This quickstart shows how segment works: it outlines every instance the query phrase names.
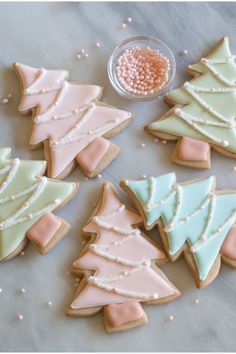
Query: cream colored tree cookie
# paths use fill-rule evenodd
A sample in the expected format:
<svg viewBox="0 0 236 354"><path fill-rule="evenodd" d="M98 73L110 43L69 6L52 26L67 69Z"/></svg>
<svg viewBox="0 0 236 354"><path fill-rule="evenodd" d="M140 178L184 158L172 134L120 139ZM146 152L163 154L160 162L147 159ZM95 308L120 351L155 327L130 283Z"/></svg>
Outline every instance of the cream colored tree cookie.
<svg viewBox="0 0 236 354"><path fill-rule="evenodd" d="M90 316L103 310L106 330L110 332L122 331L145 324L148 320L140 303L158 304L172 301L181 294L159 269L157 265L163 264L166 260L165 254L136 227L142 221L139 215L122 204L112 185L106 183L103 187L102 195L99 203L88 223L82 230L89 239L80 256L73 264L73 273L81 278L75 297L67 313L69 316L80 317Z"/></svg>
<svg viewBox="0 0 236 354"><path fill-rule="evenodd" d="M158 120L145 127L147 131L155 136L169 140L178 140L172 159L176 163L187 166L199 168L210 168L210 148L212 147L220 153L229 157L236 158L236 123L235 119L236 113L236 70L235 57L231 52L229 45L229 39L226 37L219 41L214 50L206 57L201 59L199 63L193 65L189 65L188 72L194 77L191 81L185 82L183 86L170 92L166 97L167 103L174 107Z"/></svg>

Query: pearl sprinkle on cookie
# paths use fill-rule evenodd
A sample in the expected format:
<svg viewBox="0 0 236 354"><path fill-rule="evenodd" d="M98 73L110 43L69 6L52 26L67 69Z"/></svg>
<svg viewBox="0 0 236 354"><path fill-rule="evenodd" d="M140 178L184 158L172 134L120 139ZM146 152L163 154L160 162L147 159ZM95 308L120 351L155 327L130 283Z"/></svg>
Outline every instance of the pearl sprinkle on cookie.
<svg viewBox="0 0 236 354"><path fill-rule="evenodd" d="M124 53L118 58L116 70L118 79L121 85L129 92L136 95L140 95L144 96L151 95L161 90L167 83L169 79L169 74L170 66L169 59L163 56L163 54L156 50L149 47L145 47L141 48L137 46L129 49L126 49Z"/></svg>

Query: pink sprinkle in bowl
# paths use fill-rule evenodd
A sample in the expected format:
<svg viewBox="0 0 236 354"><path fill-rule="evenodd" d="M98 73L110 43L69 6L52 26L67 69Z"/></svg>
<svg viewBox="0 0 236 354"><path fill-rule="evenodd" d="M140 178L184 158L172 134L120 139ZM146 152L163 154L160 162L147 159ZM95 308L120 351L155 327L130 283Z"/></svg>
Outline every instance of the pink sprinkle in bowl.
<svg viewBox="0 0 236 354"><path fill-rule="evenodd" d="M157 98L166 94L170 90L175 76L176 68L176 64L174 55L170 48L164 43L160 40L152 37L146 36L138 36L136 37L131 37L125 40L118 45L113 52L110 57L107 64L107 70L108 76L112 86L119 95L124 97L130 100L141 101L149 101ZM148 48L155 51L160 53L161 56L167 59L169 63L168 78L165 83L164 86L154 92L148 91L142 94L138 92L137 93L131 92L123 85L117 72L118 63L120 58L128 51L133 49L134 47L143 49Z"/></svg>

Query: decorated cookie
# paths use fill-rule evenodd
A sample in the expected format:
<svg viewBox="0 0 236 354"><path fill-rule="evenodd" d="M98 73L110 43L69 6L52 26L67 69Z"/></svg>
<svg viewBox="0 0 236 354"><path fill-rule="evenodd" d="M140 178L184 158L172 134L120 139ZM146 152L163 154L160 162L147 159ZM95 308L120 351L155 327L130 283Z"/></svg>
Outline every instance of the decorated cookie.
<svg viewBox="0 0 236 354"><path fill-rule="evenodd" d="M20 112L33 112L33 127L30 142L31 148L36 148L44 144L45 156L48 163L47 175L50 177L61 179L67 176L72 170L75 165L79 164L84 173L89 177L97 176L116 156L120 148L107 140L106 137L110 137L117 134L127 126L131 118L131 114L107 105L98 101L102 95L102 88L94 85L80 85L76 83L68 82L68 75L67 71L57 70L36 69L22 64L15 63L14 66L21 80L22 92L22 96L19 108Z"/></svg>
<svg viewBox="0 0 236 354"><path fill-rule="evenodd" d="M83 229L85 235L89 239L80 256L73 264L73 272L81 279L74 299L68 311L68 316L79 317L90 316L104 310L105 326L108 332L122 331L145 324L148 320L141 303L159 304L171 301L178 297L180 293L158 268L157 266L166 262L166 255L136 227L142 221L139 215L122 204L112 185L106 183L103 187L102 195L98 205L88 223Z"/></svg>
<svg viewBox="0 0 236 354"><path fill-rule="evenodd" d="M170 92L166 97L167 103L174 107L158 120L145 127L147 131L155 136L169 140L178 140L172 157L173 162L186 166L201 168L210 168L210 153L211 147L220 153L229 157L236 158L236 133L235 129L236 125L235 121L236 109L236 71L235 56L231 54L229 46L229 39L226 37L220 41L212 52L207 57L202 59L199 63L189 66L188 71L194 78L190 82L186 82L183 86Z"/></svg>
<svg viewBox="0 0 236 354"><path fill-rule="evenodd" d="M236 190L225 190L215 191L215 177L210 177L178 184L174 173L170 173L157 177L152 177L137 181L122 181L121 186L129 195L133 200L139 211L145 224L146 229L152 229L156 224L159 229L164 248L171 261L174 261L183 253L187 263L190 267L195 277L197 286L201 288L206 286L213 281L218 274L222 260L231 266L236 267L236 226L234 225L236 220Z"/></svg>
<svg viewBox="0 0 236 354"><path fill-rule="evenodd" d="M46 168L46 161L28 161L17 159L10 159L11 150L7 147L0 150L0 261L9 260L21 252L25 247L28 240L32 241L41 253L45 254L59 241L65 236L68 231L70 226L64 220L53 215L52 211L61 207L70 200L77 191L78 187L75 183L70 183L52 180L48 179L42 175Z"/></svg>

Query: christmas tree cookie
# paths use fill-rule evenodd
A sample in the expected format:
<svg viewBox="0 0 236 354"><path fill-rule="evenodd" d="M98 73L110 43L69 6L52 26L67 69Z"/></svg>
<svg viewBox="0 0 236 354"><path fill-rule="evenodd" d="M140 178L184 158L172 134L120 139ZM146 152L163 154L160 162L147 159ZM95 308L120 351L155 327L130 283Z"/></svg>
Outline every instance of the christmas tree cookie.
<svg viewBox="0 0 236 354"><path fill-rule="evenodd" d="M28 241L32 241L41 253L45 254L59 241L65 236L69 229L69 224L62 219L53 215L52 211L61 207L69 201L75 194L78 188L77 184L51 180L42 175L46 168L46 161L28 161L17 159L10 159L11 150L3 147L0 151L0 262L8 260L20 253L25 247Z"/></svg>
<svg viewBox="0 0 236 354"><path fill-rule="evenodd" d="M83 317L93 315L103 310L106 330L110 332L122 331L147 323L147 317L140 303L157 304L172 301L181 294L175 287L156 266L162 264L167 260L164 253L138 229L137 225L141 223L141 218L133 211L122 204L112 185L106 183L103 187L102 195L100 201L88 223L82 230L89 239L80 256L73 264L73 273L81 278L76 294L67 314L74 317Z"/></svg>
<svg viewBox="0 0 236 354"><path fill-rule="evenodd" d="M130 113L105 104L98 101L102 95L102 88L94 85L81 85L74 83L68 81L68 72L61 70L55 70L37 69L21 64L15 63L14 66L20 78L22 89L22 96L19 108L20 112L26 113L33 111L33 127L30 142L31 148L38 148L43 142L46 159L48 163L47 175L54 178L61 179L67 176L78 163L84 173L89 177L97 176L116 156L120 148L107 140L106 138L117 134L127 126L131 118Z"/></svg>
<svg viewBox="0 0 236 354"><path fill-rule="evenodd" d="M197 286L201 288L206 286L213 281L218 274L221 264L221 260L230 265L236 268L236 190L225 190L215 191L215 177L210 177L178 184L174 173L170 173L157 177L153 177L137 181L121 181L122 188L130 195L138 209L144 221L146 229L152 229L156 224L159 229L164 248L171 261L174 261L183 253L187 263L190 267L195 277Z"/></svg>
<svg viewBox="0 0 236 354"><path fill-rule="evenodd" d="M201 59L199 63L189 66L188 71L193 77L192 81L187 82L181 87L170 92L166 97L167 103L174 107L158 120L145 127L148 132L158 137L170 140L178 140L172 157L173 161L181 165L199 168L210 168L210 153L211 147L220 153L229 157L236 158L236 133L235 129L236 125L235 119L236 113L236 71L235 56L230 53L229 40L226 36L220 41L212 52L206 57Z"/></svg>

